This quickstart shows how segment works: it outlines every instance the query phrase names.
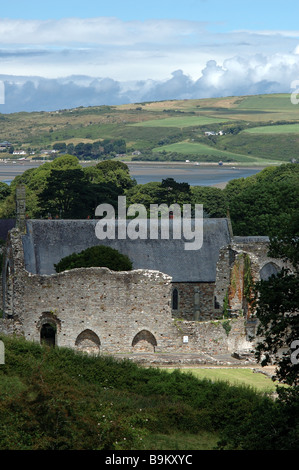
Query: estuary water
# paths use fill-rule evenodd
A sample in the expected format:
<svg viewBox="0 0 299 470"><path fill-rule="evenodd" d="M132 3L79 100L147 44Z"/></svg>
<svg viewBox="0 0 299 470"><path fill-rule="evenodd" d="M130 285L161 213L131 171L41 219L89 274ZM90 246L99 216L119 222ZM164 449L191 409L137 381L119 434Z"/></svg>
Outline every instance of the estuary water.
<svg viewBox="0 0 299 470"><path fill-rule="evenodd" d="M188 183L192 186L196 186L200 185L205 186L225 187L228 181L239 178L245 178L261 171L263 167L242 167L226 165L210 164L176 163L145 162L139 163L127 162L131 176L136 179L138 184L144 184L150 182L161 182L162 179L171 178L178 182L184 182ZM16 161L15 163L7 162L8 163L0 162L0 180L9 184L17 175L22 174L26 169L38 167L42 163L25 161ZM81 163L84 165L90 165L90 163Z"/></svg>
<svg viewBox="0 0 299 470"><path fill-rule="evenodd" d="M262 167L251 168L247 167L210 165L206 165L202 164L198 165L192 164L160 164L156 162L152 164L128 164L131 174L136 180L138 184L143 184L154 181L159 182L167 178L172 178L179 183L184 182L188 183L192 186L208 186L225 187L228 181L239 178L245 178L256 174L262 170Z"/></svg>

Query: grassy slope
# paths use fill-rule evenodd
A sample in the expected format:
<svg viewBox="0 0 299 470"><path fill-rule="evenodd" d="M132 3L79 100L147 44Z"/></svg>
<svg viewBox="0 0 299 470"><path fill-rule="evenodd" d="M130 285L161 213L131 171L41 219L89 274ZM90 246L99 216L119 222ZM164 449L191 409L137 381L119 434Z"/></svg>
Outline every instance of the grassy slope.
<svg viewBox="0 0 299 470"><path fill-rule="evenodd" d="M249 129L248 129L243 132L254 134L299 134L299 124L287 124L283 125L276 125L264 126L256 127Z"/></svg>
<svg viewBox="0 0 299 470"><path fill-rule="evenodd" d="M253 388L230 386L223 382L213 383L205 379L199 380L192 374L140 367L128 361L120 361L107 357L89 357L64 348L49 349L25 340L2 336L5 346L5 364L0 367L0 449L107 449L158 449L212 449L216 446L219 433L225 424L231 425L234 418L244 420L248 409L264 400Z"/></svg>
<svg viewBox="0 0 299 470"><path fill-rule="evenodd" d="M19 113L8 115L0 115L0 140L9 140L18 148L22 147L36 150L50 147L56 142L77 143L94 141L107 138L122 138L126 139L129 156L133 149L173 152L181 152L183 161L189 152L197 155L198 159L204 161L207 154L209 162L212 154L215 161L226 157L233 160L255 163L259 161L288 161L292 158L297 158L299 134L291 124L298 122L298 106L293 105L288 94L279 94L275 95L267 95L191 100L156 102L121 106L80 108L50 113ZM233 125L238 122L255 128L246 130L236 135L220 136L212 146L209 140L193 143L193 137L203 139L205 130L220 130L222 126ZM292 139L286 133L286 129L292 131ZM265 124L279 124L265 129ZM275 135L267 135L270 129L274 130ZM281 122L290 123L285 126L280 126ZM254 123L260 130L257 135ZM207 145L211 150L201 145Z"/></svg>

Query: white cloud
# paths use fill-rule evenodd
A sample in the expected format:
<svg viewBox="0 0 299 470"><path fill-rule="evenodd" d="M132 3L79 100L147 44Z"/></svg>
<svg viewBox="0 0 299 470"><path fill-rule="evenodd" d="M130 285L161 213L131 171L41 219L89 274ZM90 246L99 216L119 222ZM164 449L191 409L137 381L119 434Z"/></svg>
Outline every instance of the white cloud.
<svg viewBox="0 0 299 470"><path fill-rule="evenodd" d="M76 18L66 18L59 20L22 20L0 19L0 43L5 44L65 45L68 44L101 44L126 46L145 43L176 43L193 35L196 36L202 32L206 23L181 20L167 20L123 21L117 18L103 17L84 19Z"/></svg>
<svg viewBox="0 0 299 470"><path fill-rule="evenodd" d="M169 99L197 98L273 92L289 92L291 82L299 78L299 31L235 31L228 33L215 33L206 22L171 20L123 21L116 18L97 18L87 19L67 18L59 20L36 21L22 20L0 20L0 80L6 81L6 105L0 105L0 112L9 112L19 110L51 110L69 107Z"/></svg>
<svg viewBox="0 0 299 470"><path fill-rule="evenodd" d="M6 104L0 106L0 113L13 112L23 110L29 111L38 110L53 110L85 106L108 105L172 99L191 99L213 97L270 93L290 93L292 81L299 78L299 63L294 55L283 56L279 54L269 57L259 54L246 57L235 56L225 60L221 66L214 60L208 60L204 67L198 69L198 76L195 80L181 69L174 71L168 79L160 80L119 81L110 77L98 78L86 76L71 76L57 79L47 79L40 77L26 77L0 76L5 85L6 97Z"/></svg>

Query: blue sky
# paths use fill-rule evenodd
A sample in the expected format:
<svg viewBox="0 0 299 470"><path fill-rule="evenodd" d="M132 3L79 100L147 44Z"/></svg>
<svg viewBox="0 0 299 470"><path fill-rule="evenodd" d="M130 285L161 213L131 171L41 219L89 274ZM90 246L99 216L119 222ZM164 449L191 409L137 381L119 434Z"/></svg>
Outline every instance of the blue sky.
<svg viewBox="0 0 299 470"><path fill-rule="evenodd" d="M196 98L265 93L288 92L292 90L292 83L299 78L299 0L251 0L247 2L238 0L182 0L120 1L83 0L41 2L36 0L14 0L1 5L0 30L0 81L5 83L5 105L0 105L0 112L70 107L79 105L114 104L152 100Z"/></svg>
<svg viewBox="0 0 299 470"><path fill-rule="evenodd" d="M153 0L140 1L132 0L112 0L108 1L94 0L71 0L52 0L44 3L39 0L15 0L1 5L1 18L40 19L56 19L68 17L90 18L102 16L117 17L125 21L133 20L160 19L181 19L198 21L221 22L218 27L224 30L245 28L254 30L267 29L298 29L298 23L299 3L295 0L252 0L248 1L240 0Z"/></svg>

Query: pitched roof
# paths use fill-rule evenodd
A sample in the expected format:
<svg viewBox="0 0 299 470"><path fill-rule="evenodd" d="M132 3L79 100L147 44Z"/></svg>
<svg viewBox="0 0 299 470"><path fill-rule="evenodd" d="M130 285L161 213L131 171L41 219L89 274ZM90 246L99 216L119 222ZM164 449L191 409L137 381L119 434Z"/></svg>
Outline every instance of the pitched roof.
<svg viewBox="0 0 299 470"><path fill-rule="evenodd" d="M25 262L26 269L30 272L38 274L55 274L54 264L59 262L64 257L75 252L79 252L89 247L101 244L108 245L129 256L133 264L133 269L147 269L160 271L171 276L174 282L214 282L216 278L216 266L220 248L229 244L231 240L227 219L203 219L203 243L201 248L197 250L186 250L186 244L191 240L189 236L174 240L170 231L170 239L150 239L149 230L147 234L147 238L143 240L120 239L108 240L100 240L96 237L95 228L98 220L27 220L27 233L23 238Z"/></svg>

